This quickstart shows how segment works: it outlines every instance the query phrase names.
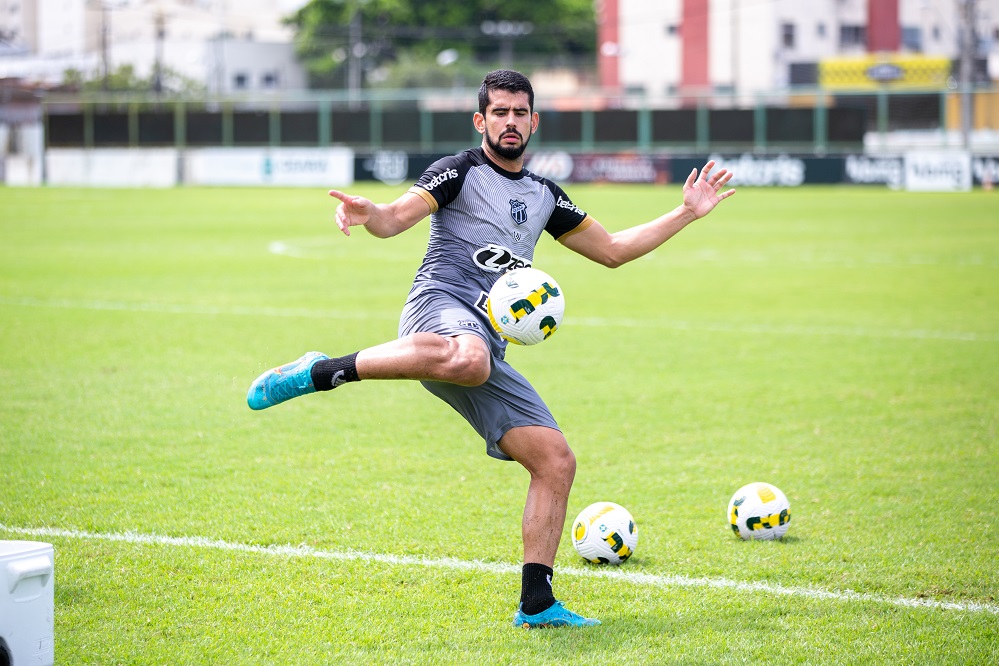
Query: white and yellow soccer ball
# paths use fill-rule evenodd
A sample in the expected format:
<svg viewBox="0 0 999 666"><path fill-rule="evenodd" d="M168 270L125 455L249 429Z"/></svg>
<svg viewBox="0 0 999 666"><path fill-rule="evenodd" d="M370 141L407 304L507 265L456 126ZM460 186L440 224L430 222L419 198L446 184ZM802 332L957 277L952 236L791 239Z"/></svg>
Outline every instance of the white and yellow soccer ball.
<svg viewBox="0 0 999 666"><path fill-rule="evenodd" d="M790 525L791 515L789 502L782 491L769 483L761 482L754 482L741 487L732 497L728 506L728 519L733 532L744 540L770 540L783 538Z"/></svg>
<svg viewBox="0 0 999 666"><path fill-rule="evenodd" d="M572 529L572 538L575 549L583 558L591 562L618 565L627 560L636 550L638 538L638 528L631 514L620 505L610 502L597 502L583 509L575 519Z"/></svg>
<svg viewBox="0 0 999 666"><path fill-rule="evenodd" d="M554 334L562 320L565 306L564 294L558 284L550 275L536 268L524 267L506 272L499 277L490 290L486 304L489 317L494 329L505 339L518 345L532 345L542 342Z"/></svg>

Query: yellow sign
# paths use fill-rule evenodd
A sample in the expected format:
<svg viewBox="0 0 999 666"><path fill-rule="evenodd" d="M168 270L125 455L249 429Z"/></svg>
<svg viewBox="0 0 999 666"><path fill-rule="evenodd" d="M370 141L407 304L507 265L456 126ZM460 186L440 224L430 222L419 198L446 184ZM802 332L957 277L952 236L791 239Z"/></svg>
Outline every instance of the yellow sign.
<svg viewBox="0 0 999 666"><path fill-rule="evenodd" d="M951 62L949 58L901 54L872 54L860 57L823 59L819 64L819 86L828 89L850 90L911 89L945 89L951 72Z"/></svg>

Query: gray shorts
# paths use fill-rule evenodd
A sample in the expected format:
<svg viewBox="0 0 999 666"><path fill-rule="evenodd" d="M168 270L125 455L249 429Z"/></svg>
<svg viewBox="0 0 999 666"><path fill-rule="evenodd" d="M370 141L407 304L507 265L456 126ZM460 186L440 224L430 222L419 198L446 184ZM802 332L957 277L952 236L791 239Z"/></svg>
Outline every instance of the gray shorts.
<svg viewBox="0 0 999 666"><path fill-rule="evenodd" d="M492 369L488 380L480 386L467 387L441 382L425 381L421 382L425 388L448 404L466 419L485 441L487 455L502 460L513 460L498 447L499 441L510 428L525 426L544 426L559 430L558 425L540 396L526 379L504 360L506 344L493 331L485 313L448 292L430 289L412 293L403 310L399 328L399 337L419 332L430 332L449 337L464 334L476 334L485 341L490 348Z"/></svg>

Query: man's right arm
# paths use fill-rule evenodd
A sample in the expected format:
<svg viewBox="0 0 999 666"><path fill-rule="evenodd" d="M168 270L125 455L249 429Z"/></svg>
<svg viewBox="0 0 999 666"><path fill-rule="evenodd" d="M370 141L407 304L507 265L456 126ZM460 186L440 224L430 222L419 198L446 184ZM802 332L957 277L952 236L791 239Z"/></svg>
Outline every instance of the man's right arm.
<svg viewBox="0 0 999 666"><path fill-rule="evenodd" d="M341 201L336 210L335 221L342 232L349 237L351 226L364 226L369 233L380 238L392 237L410 228L431 213L430 207L423 198L410 192L405 193L391 204L376 204L362 197L353 196L331 189L329 195Z"/></svg>

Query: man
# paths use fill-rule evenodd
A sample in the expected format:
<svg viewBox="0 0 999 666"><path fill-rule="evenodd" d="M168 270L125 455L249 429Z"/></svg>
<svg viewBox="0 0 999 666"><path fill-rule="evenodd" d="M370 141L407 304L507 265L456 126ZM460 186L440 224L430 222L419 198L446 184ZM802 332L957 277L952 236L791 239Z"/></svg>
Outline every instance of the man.
<svg viewBox="0 0 999 666"><path fill-rule="evenodd" d="M572 612L554 598L551 582L554 563L565 520L567 502L577 462L553 416L530 384L504 360L506 342L492 329L483 305L491 285L505 269L531 263L535 246L544 230L568 248L600 264L614 268L654 250L695 219L704 216L735 190L720 192L732 175L724 170L709 176L714 163L709 161L699 175L695 168L684 183L682 204L653 221L612 234L572 203L561 187L524 169L524 152L539 123L530 81L517 71L501 70L489 73L481 84L473 124L482 137L481 146L431 164L416 185L391 204L379 204L334 190L328 194L339 200L335 222L347 237L355 225L380 238L395 236L431 215L429 246L402 312L398 339L334 359L315 351L261 375L250 388L247 401L252 409L263 409L301 395L334 389L345 383L365 379L414 379L457 410L485 440L487 454L500 460L516 460L528 470L531 478L522 523L524 559L520 605L514 616L514 626L590 626L600 622Z"/></svg>

